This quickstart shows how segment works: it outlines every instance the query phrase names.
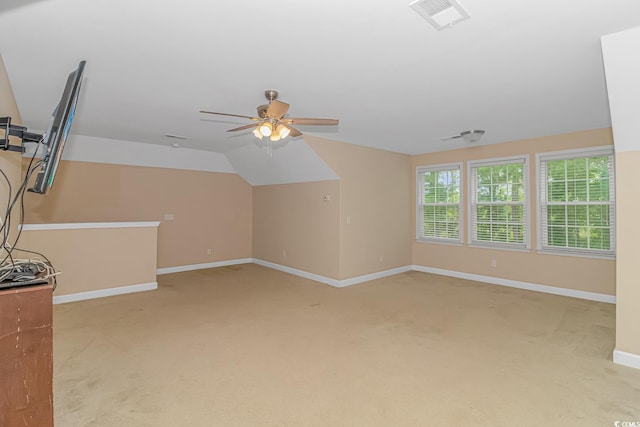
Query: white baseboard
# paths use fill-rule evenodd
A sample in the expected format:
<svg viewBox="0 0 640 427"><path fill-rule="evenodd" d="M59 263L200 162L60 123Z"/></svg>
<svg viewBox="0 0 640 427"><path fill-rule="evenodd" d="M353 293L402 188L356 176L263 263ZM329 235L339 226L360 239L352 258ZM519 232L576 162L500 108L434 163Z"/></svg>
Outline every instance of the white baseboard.
<svg viewBox="0 0 640 427"><path fill-rule="evenodd" d="M339 287L339 280L334 279L300 270L290 267L254 258L253 263L266 267L281 271L301 277L312 280L322 283L328 284L332 286Z"/></svg>
<svg viewBox="0 0 640 427"><path fill-rule="evenodd" d="M545 285L518 281L507 279L454 271L424 266L413 265L412 269L416 271L424 272L482 282L503 286L516 288L540 292L571 297L602 302L616 304L616 297L611 295L582 291Z"/></svg>
<svg viewBox="0 0 640 427"><path fill-rule="evenodd" d="M139 284L96 290L58 296L53 296L53 304L59 304L84 300L111 296L131 293L158 289L158 282L150 282L152 283Z"/></svg>
<svg viewBox="0 0 640 427"><path fill-rule="evenodd" d="M633 368L640 369L640 355L635 354L621 351L616 349L613 353L613 359L614 363L622 365Z"/></svg>
<svg viewBox="0 0 640 427"><path fill-rule="evenodd" d="M610 295L576 290L513 280L460 272L416 265L410 266L406 266L342 280L338 280L274 263L258 259L253 259L254 263L270 268L281 271L336 287L344 287L413 270L423 272L482 282L521 289L564 296L615 304L617 297Z"/></svg>
<svg viewBox="0 0 640 427"><path fill-rule="evenodd" d="M253 263L336 287L344 287L413 270L416 271L447 276L540 292L602 302L616 304L616 296L569 289L474 274L417 265L405 266L341 280L330 278L290 267L254 258L245 258L208 263L189 265L156 269L158 275L165 274L249 263ZM57 304L157 289L157 282L140 284L103 289L53 297L53 303ZM640 356L615 350L613 360L620 364L640 368Z"/></svg>
<svg viewBox="0 0 640 427"><path fill-rule="evenodd" d="M411 270L411 266L406 266L355 277L341 280L331 278L300 270L290 267L254 258L253 262L260 265L308 279L323 283L336 287L344 287L363 282L372 280L397 274Z"/></svg>
<svg viewBox="0 0 640 427"><path fill-rule="evenodd" d="M162 268L158 268L156 272L159 275L180 272L191 271L195 270L213 268L233 265L244 264L253 262L253 258L244 258L242 259L237 259L220 261L208 263L188 265Z"/></svg>
<svg viewBox="0 0 640 427"><path fill-rule="evenodd" d="M339 287L344 287L359 283L377 279L394 275L406 272L411 271L412 267L410 266L405 266L396 268L369 274L341 280L339 282Z"/></svg>

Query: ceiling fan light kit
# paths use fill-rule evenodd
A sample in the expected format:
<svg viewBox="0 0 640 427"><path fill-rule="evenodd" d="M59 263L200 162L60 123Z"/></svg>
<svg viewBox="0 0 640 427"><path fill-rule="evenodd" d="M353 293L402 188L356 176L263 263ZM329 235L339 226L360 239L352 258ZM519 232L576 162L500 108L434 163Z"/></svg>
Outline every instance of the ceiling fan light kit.
<svg viewBox="0 0 640 427"><path fill-rule="evenodd" d="M284 125L283 124L279 124L276 129L277 134L279 135L281 139L285 139L290 133L290 129Z"/></svg>
<svg viewBox="0 0 640 427"><path fill-rule="evenodd" d="M465 131L460 134L465 143L472 143L476 142L481 139L485 132L484 130L468 130L470 131Z"/></svg>
<svg viewBox="0 0 640 427"><path fill-rule="evenodd" d="M265 122L259 127L259 131L262 136L266 137L270 137L272 133L272 126L269 122Z"/></svg>
<svg viewBox="0 0 640 427"><path fill-rule="evenodd" d="M280 124L274 129L273 125L269 122L264 122L253 130L253 134L259 139L261 140L265 137L267 137L272 141L277 141L285 138L289 135L291 131L288 127L283 124Z"/></svg>

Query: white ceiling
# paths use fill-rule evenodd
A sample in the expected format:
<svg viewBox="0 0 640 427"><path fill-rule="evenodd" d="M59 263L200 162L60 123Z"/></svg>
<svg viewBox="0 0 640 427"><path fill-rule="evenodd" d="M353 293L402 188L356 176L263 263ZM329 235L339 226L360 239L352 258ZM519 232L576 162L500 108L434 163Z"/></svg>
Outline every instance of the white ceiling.
<svg viewBox="0 0 640 427"><path fill-rule="evenodd" d="M448 30L437 31L408 6L409 0L325 1L277 0L214 1L208 0L2 0L0 7L0 48L25 125L35 130L44 130L70 71L83 59L87 60L86 78L73 131L81 135L168 145L175 141L163 136L167 133L191 137L181 143L184 147L222 152L252 145L251 133L229 134L225 130L249 123L242 119L201 115L201 109L255 116L255 108L264 102L264 89L279 89L281 100L291 104L290 116L340 118L339 127L299 127L301 131L315 136L411 154L463 147L463 141L443 142L438 139L470 129L486 129L481 143L493 143L610 126L610 121L599 37L640 25L640 0L460 0L472 17Z"/></svg>

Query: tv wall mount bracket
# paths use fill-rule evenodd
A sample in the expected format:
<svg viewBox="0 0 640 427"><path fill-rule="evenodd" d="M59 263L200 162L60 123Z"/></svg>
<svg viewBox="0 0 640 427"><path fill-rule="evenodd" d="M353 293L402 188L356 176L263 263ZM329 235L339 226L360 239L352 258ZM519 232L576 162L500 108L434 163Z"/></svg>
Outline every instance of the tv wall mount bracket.
<svg viewBox="0 0 640 427"><path fill-rule="evenodd" d="M4 137L0 139L0 149L7 151L16 151L22 153L26 152L23 143L39 143L42 139L43 135L38 133L28 132L27 127L11 124L11 117L0 117L0 129L4 129ZM16 137L21 140L22 144L18 146L9 144L9 137L12 136Z"/></svg>

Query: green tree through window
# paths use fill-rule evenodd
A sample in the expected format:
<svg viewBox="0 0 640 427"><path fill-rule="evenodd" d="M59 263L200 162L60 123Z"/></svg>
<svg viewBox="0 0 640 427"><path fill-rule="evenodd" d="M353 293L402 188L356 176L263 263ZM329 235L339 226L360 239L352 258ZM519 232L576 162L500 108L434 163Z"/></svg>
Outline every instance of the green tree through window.
<svg viewBox="0 0 640 427"><path fill-rule="evenodd" d="M426 167L418 168L418 186L421 199L419 204L417 229L418 239L443 239L460 241L461 236L460 227L460 165L449 166L439 167Z"/></svg>
<svg viewBox="0 0 640 427"><path fill-rule="evenodd" d="M577 253L596 253L605 255L614 253L614 172L613 155L610 149L597 152L573 153L556 156L552 155L542 156L540 161L542 197L541 203L542 249L573 251Z"/></svg>
<svg viewBox="0 0 640 427"><path fill-rule="evenodd" d="M520 159L499 161L493 162L471 162L470 168L472 179L471 189L472 193L471 205L472 225L472 242L505 245L512 245L525 246L527 242L527 212L525 188L526 172L526 166L524 158Z"/></svg>

